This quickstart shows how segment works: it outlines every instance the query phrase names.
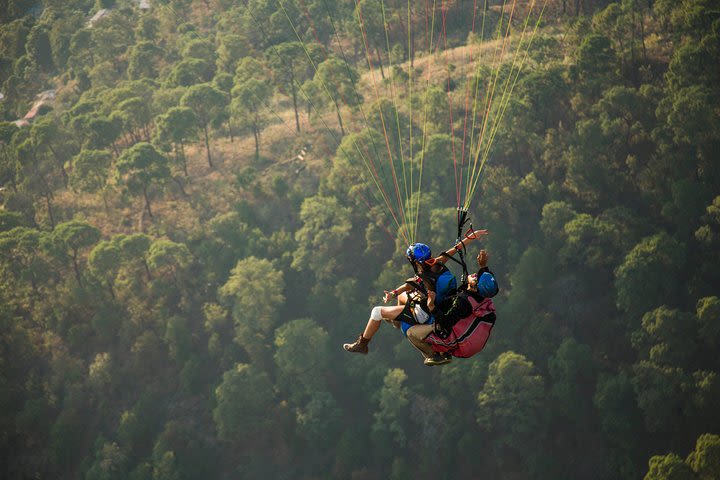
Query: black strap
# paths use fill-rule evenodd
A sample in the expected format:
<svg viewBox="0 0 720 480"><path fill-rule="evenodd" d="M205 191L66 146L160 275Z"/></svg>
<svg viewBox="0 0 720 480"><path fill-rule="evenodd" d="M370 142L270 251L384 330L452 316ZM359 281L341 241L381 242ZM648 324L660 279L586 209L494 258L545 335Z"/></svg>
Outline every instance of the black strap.
<svg viewBox="0 0 720 480"><path fill-rule="evenodd" d="M444 251L442 255L446 256L462 266L461 286L467 283L467 278L469 275L466 262L465 261L465 245L463 239L463 232L465 224L469 222L468 214L468 210L460 207L457 208L457 236L456 245L460 243L461 248L456 250L458 254L459 260L451 256ZM470 223L470 230L473 231L472 223Z"/></svg>
<svg viewBox="0 0 720 480"><path fill-rule="evenodd" d="M412 280L409 280L405 282L405 283L411 286L416 290L417 290L422 293L422 294L427 295L427 289L421 284Z"/></svg>
<svg viewBox="0 0 720 480"><path fill-rule="evenodd" d="M460 265L465 265L464 261L462 261L458 260L452 256L446 251L443 252L439 255L445 257L455 262Z"/></svg>

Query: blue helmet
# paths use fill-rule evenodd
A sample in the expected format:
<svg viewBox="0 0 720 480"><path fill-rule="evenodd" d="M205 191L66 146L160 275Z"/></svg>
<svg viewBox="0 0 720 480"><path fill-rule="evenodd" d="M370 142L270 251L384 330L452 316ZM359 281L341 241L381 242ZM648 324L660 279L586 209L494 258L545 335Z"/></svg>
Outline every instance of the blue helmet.
<svg viewBox="0 0 720 480"><path fill-rule="evenodd" d="M477 286L478 290L478 293L484 297L489 298L494 296L498 293L499 289L496 281L493 275L487 272L483 272L479 277Z"/></svg>
<svg viewBox="0 0 720 480"><path fill-rule="evenodd" d="M406 255L411 261L424 262L431 258L431 252L430 247L425 244L421 243L413 243L407 248Z"/></svg>

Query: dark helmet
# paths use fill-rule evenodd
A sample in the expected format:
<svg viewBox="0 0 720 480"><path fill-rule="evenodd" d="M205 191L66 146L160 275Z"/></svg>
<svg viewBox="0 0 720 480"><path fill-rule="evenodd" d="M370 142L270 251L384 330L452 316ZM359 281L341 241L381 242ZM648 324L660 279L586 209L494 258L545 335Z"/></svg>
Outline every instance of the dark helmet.
<svg viewBox="0 0 720 480"><path fill-rule="evenodd" d="M421 243L413 243L407 248L406 255L411 261L424 262L431 258L431 252L430 247L425 244Z"/></svg>

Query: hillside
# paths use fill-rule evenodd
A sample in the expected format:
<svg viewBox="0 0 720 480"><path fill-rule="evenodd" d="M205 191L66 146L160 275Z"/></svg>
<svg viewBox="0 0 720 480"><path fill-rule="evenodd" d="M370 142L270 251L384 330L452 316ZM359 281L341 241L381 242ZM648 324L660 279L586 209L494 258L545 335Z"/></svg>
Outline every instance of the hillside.
<svg viewBox="0 0 720 480"><path fill-rule="evenodd" d="M404 2L299 0L19 1L0 7L0 367L0 474L1 478L118 479L415 479L436 478L713 480L720 471L720 268L720 119L719 15L713 1ZM469 274L479 269L476 255L484 249L500 289L480 322L493 331L481 353L430 368L401 332L374 319L384 291L423 289L403 282L414 272L404 257L409 244L422 241L436 255L458 243L457 212L465 206L474 228L489 231L478 240L464 240ZM343 349L361 334L372 336L366 356ZM439 300L432 317L441 326L452 319L453 309ZM448 261L451 272L462 282L461 266Z"/></svg>

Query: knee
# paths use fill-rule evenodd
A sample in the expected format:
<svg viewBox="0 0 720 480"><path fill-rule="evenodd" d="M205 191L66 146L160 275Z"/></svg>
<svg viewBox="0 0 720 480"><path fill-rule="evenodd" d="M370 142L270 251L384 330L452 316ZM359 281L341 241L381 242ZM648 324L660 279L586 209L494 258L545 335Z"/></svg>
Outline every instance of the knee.
<svg viewBox="0 0 720 480"><path fill-rule="evenodd" d="M414 341L421 340L421 339L418 334L418 330L417 326L413 326L408 329L406 333L407 337L410 341Z"/></svg>
<svg viewBox="0 0 720 480"><path fill-rule="evenodd" d="M432 327L428 328L424 325L415 325L407 330L407 337L414 343L418 342L422 343L432 331Z"/></svg>
<svg viewBox="0 0 720 480"><path fill-rule="evenodd" d="M383 319L382 312L382 307L377 306L373 308L371 312L370 319L376 321L380 321Z"/></svg>

